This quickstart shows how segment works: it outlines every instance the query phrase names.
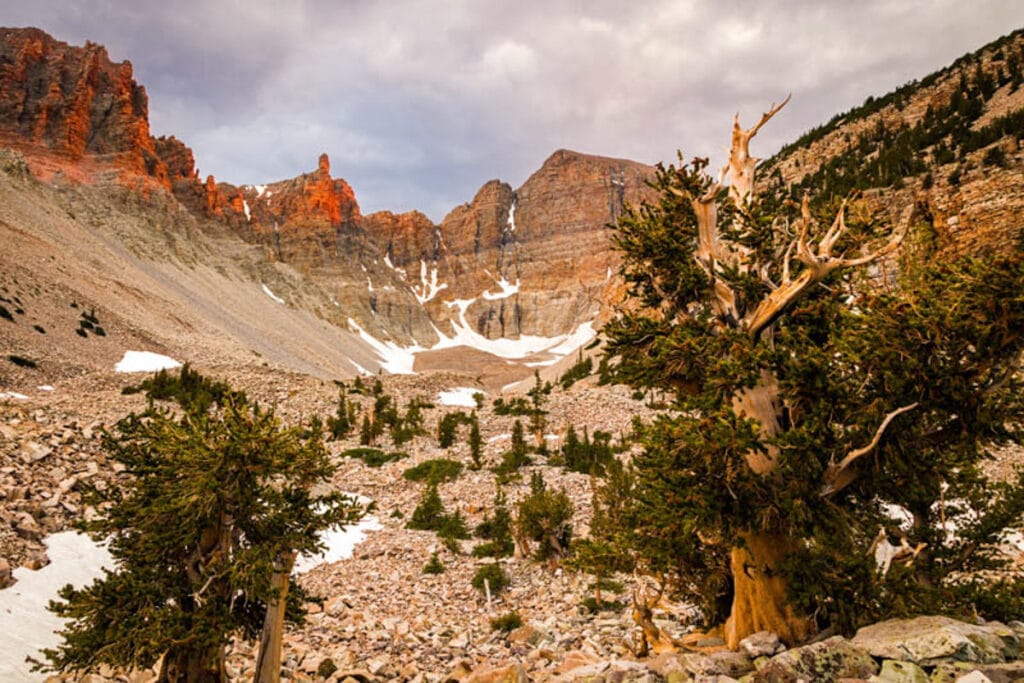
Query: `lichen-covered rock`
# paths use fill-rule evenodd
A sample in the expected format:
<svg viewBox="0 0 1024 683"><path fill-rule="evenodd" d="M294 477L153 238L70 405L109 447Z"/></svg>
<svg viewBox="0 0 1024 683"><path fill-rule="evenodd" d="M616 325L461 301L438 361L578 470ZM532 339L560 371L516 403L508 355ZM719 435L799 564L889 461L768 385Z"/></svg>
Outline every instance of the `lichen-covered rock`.
<svg viewBox="0 0 1024 683"><path fill-rule="evenodd" d="M950 662L939 664L932 673L929 683L958 683L966 677L976 673L995 683L1008 683L1024 680L1024 662L1019 661L991 664L981 664L965 662Z"/></svg>
<svg viewBox="0 0 1024 683"><path fill-rule="evenodd" d="M878 673L879 666L866 650L839 636L836 636L821 642L789 650L774 657L752 675L750 680L756 683L795 683L800 680L809 681L832 681L842 678L857 678L864 679Z"/></svg>
<svg viewBox="0 0 1024 683"><path fill-rule="evenodd" d="M922 668L913 662L892 660L884 660L882 664L881 670L878 676L880 681L887 683L929 683L929 677Z"/></svg>
<svg viewBox="0 0 1024 683"><path fill-rule="evenodd" d="M983 626L975 625L941 616L927 616L910 619L893 619L862 628L857 633L852 642L877 657L888 659L913 661L923 666L929 666L947 660L992 663L1005 661L1007 657L1016 656L1019 646L1016 634L1006 626L995 623Z"/></svg>

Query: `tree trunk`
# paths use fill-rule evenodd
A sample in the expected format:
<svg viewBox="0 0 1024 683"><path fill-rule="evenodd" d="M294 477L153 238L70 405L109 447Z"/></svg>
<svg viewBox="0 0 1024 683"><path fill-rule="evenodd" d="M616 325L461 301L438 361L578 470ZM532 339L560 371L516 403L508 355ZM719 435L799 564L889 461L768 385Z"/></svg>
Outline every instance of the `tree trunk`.
<svg viewBox="0 0 1024 683"><path fill-rule="evenodd" d="M156 683L223 683L227 681L222 648L209 651L196 651L192 650L176 651L170 651L164 656Z"/></svg>
<svg viewBox="0 0 1024 683"><path fill-rule="evenodd" d="M271 582L273 597L268 602L264 624L261 635L259 653L253 683L276 683L280 680L281 662L281 652L286 604L290 573L297 553L292 552L279 557L275 564Z"/></svg>
<svg viewBox="0 0 1024 683"><path fill-rule="evenodd" d="M735 651L743 638L760 631L775 632L786 645L794 645L807 639L811 633L811 620L797 614L789 603L786 593L786 583L779 568L784 559L794 550L794 540L786 536L774 534L746 534L743 538L746 547L734 547L731 552L731 569L734 587L734 597L731 612L725 626L725 637L727 646Z"/></svg>

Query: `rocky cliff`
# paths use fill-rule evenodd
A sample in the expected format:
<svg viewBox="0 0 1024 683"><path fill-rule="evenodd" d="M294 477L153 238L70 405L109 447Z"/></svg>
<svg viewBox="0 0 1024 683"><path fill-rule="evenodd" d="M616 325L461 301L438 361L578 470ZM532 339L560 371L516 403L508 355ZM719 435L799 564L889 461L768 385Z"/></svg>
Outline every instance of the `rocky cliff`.
<svg viewBox="0 0 1024 683"><path fill-rule="evenodd" d="M417 211L400 215L382 212L362 217L353 189L345 180L332 176L328 155L321 155L316 170L291 179L255 186L236 187L199 174L191 148L173 136L154 138L149 134L146 91L132 79L131 64L113 64L102 46L72 47L36 29L0 29L0 145L20 149L38 177L50 181L59 171L64 178L87 183L111 180L169 191L191 213L217 232L225 230L261 247L267 260L296 269L323 295L316 312L335 324L347 326L350 318L375 335L408 344L434 345L442 335L455 336L460 328L489 338L564 334L597 316L616 260L609 249L606 226L617 218L626 202L639 200L648 191L644 183L654 169L634 162L559 150L517 191L499 180L487 181L471 201L452 210L438 226Z"/></svg>
<svg viewBox="0 0 1024 683"><path fill-rule="evenodd" d="M54 39L41 30L0 28L0 145L21 149L37 175L51 176L58 171L87 179L104 170L123 171L127 178L151 179L156 185L169 188L168 169L158 155L149 132L147 95L144 88L133 80L130 62L113 63L102 46L88 42L84 47L74 47Z"/></svg>
<svg viewBox="0 0 1024 683"><path fill-rule="evenodd" d="M440 329L450 332L452 323L461 324L463 319L476 332L490 338L530 335L550 336L562 334L599 315L603 294L618 264L609 246L607 225L617 219L627 204L651 195L645 181L653 175L653 168L636 162L558 150L517 190L496 179L483 185L471 202L455 208L435 227L418 214L373 216L366 222L368 234L411 287L435 320L450 323Z"/></svg>
<svg viewBox="0 0 1024 683"><path fill-rule="evenodd" d="M955 61L950 66L833 118L830 122L811 131L767 161L760 172L770 186L798 195L806 191L823 198L845 195L855 189L864 190L867 205L885 221L895 221L910 207L916 208L915 222L921 231L919 238L929 240L940 254L977 253L993 249L1018 249L1024 230L1024 188L1020 181L1024 160L1019 148L1024 128L1024 32L1017 31Z"/></svg>

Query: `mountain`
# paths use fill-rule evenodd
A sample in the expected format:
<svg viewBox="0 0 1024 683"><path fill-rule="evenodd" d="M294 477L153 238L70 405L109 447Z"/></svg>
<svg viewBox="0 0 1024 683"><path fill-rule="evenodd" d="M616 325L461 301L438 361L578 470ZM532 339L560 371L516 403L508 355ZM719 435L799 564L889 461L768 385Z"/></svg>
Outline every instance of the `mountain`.
<svg viewBox="0 0 1024 683"><path fill-rule="evenodd" d="M909 209L916 210L915 222L928 230L919 231L918 238L929 242L940 253L977 253L993 249L1020 249L1024 215L1024 185L1020 182L1024 161L1019 150L1024 131L1024 35L1020 29L956 60L953 64L879 98L869 97L863 105L841 114L793 142L763 164L761 174L769 186L795 196L808 192L824 201L860 188L870 208L885 221L895 221Z"/></svg>
<svg viewBox="0 0 1024 683"><path fill-rule="evenodd" d="M632 161L557 150L518 190L497 179L485 183L470 202L454 208L438 225L419 212L362 214L353 187L332 172L328 155L321 155L314 170L291 179L239 187L199 174L192 149L175 137L150 135L146 89L134 81L130 62L112 63L103 47L90 43L78 48L56 40L39 29L0 29L0 148L5 148L0 184L8 199L2 230L21 248L39 256L39 269L22 273L21 284L66 290L65 295L35 309L54 311L40 318L40 326L66 326L59 309L79 301L115 320L129 309L138 317L107 326L112 330L135 328L143 338L188 356L195 347L236 359L238 351L274 356L288 368L334 377L381 368L408 371L418 357L430 367L462 367L517 366L520 373L497 372L503 382L532 372L523 363L550 363L570 352L544 353L574 332L584 342L610 299L617 262L608 245L606 227L631 203L651 195L646 183L655 169ZM295 340L288 353L271 353L267 340L283 334ZM71 350L63 362L88 359L77 338L67 338ZM27 343L41 340L28 334L14 345L30 354L47 355ZM218 291L241 290L256 300L245 305ZM68 272L51 272L45 259L68 263ZM15 251L7 251L9 273L22 267ZM137 308L139 301L154 302L155 315ZM470 355L449 353L458 346L475 347ZM81 254L90 256L90 269L79 270ZM188 328L187 352L177 329ZM126 289L134 289L137 302L125 301Z"/></svg>

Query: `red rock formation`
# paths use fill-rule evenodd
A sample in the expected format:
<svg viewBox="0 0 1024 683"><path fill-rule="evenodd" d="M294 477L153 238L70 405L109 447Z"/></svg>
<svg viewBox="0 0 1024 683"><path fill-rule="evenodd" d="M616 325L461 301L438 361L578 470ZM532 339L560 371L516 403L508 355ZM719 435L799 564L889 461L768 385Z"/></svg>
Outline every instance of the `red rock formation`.
<svg viewBox="0 0 1024 683"><path fill-rule="evenodd" d="M174 136L162 136L154 140L154 146L157 154L166 167L169 178L172 183L183 180L192 181L198 181L197 171L192 150Z"/></svg>
<svg viewBox="0 0 1024 683"><path fill-rule="evenodd" d="M356 228L362 219L353 189L343 179L331 177L329 160L327 154L321 154L316 171L291 179L270 184L261 192L252 187L245 187L242 199L250 208L250 227L255 238L272 248L271 253L277 258L306 267L325 264L327 260L340 256L339 239L343 230Z"/></svg>
<svg viewBox="0 0 1024 683"><path fill-rule="evenodd" d="M653 195L644 182L653 176L654 168L631 161L587 155L560 149L516 191L496 179L485 184L470 203L453 209L434 232L426 225L406 230L381 228L379 218L367 226L368 237L376 242L381 252L394 254L392 261L398 267L420 258L438 269L438 281L448 286L426 305L436 321L446 320L457 312L443 303L455 299L476 299L467 312L467 320L482 334L492 337L526 334L559 335L598 315L599 310L610 301L609 272L617 269L617 258L611 250L606 226L617 219L625 205ZM422 288L419 268L413 262L405 278L411 286ZM519 283L519 293L496 299L503 291L498 282ZM427 248L434 233L436 245Z"/></svg>
<svg viewBox="0 0 1024 683"><path fill-rule="evenodd" d="M87 157L120 170L126 177L141 176L155 180L160 186L170 189L167 168L158 156L149 132L148 101L144 88L133 80L130 62L112 63L103 47L87 42L84 47L74 47L56 40L37 28L16 29L0 28L0 144L15 147L24 152L31 166L42 168L62 167L58 160L70 165Z"/></svg>
<svg viewBox="0 0 1024 683"><path fill-rule="evenodd" d="M395 214L389 211L382 211L365 216L362 223L369 239L374 242L382 253L388 256L393 265L418 272L420 261L433 262L439 260L441 247L440 232L427 216L418 211L412 211L401 214Z"/></svg>

